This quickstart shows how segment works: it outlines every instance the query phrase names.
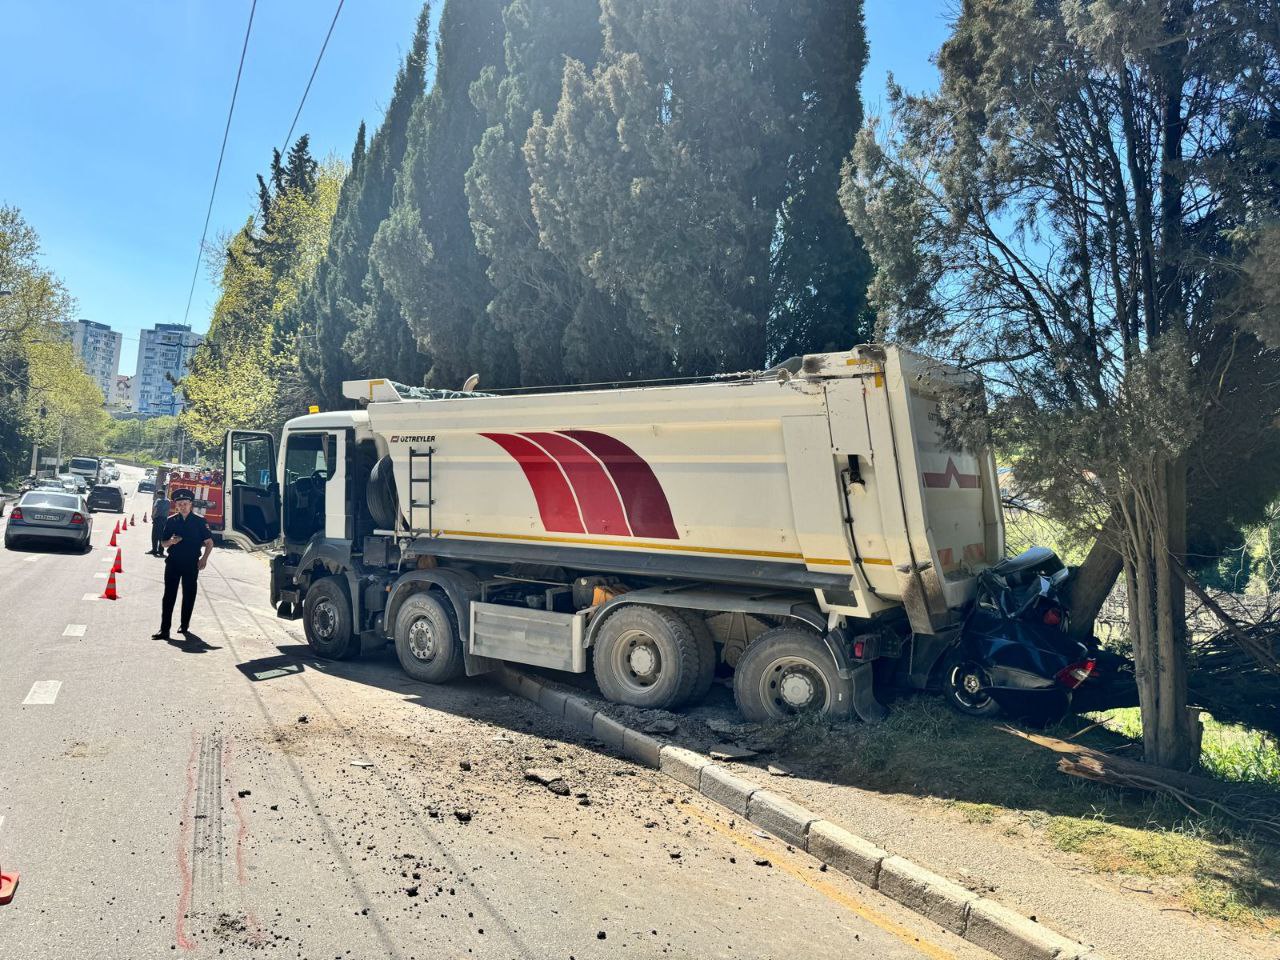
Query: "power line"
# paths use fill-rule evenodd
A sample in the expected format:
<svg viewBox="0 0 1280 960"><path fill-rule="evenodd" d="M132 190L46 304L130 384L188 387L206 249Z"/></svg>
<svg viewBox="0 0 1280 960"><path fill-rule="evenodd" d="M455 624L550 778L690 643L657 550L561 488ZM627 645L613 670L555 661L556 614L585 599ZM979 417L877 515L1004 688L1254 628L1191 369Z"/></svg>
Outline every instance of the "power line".
<svg viewBox="0 0 1280 960"><path fill-rule="evenodd" d="M304 106L308 95L340 13L345 0L339 0L329 28L312 70L311 74L294 117L280 151L282 155L287 151L292 135Z"/></svg>
<svg viewBox="0 0 1280 960"><path fill-rule="evenodd" d="M253 0L249 20L247 25L226 123L204 225L199 246L183 322L187 324L198 273L219 179L240 82L257 1Z"/></svg>

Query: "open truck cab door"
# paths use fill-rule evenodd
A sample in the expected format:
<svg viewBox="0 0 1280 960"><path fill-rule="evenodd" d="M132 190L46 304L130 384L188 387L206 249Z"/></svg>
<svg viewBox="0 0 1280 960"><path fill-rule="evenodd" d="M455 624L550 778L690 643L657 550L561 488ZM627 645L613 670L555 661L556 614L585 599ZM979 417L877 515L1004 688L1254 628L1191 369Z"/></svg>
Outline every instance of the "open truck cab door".
<svg viewBox="0 0 1280 960"><path fill-rule="evenodd" d="M247 551L260 550L271 546L281 535L280 489L277 477L276 439L268 432L232 430L226 434L224 442L224 538Z"/></svg>

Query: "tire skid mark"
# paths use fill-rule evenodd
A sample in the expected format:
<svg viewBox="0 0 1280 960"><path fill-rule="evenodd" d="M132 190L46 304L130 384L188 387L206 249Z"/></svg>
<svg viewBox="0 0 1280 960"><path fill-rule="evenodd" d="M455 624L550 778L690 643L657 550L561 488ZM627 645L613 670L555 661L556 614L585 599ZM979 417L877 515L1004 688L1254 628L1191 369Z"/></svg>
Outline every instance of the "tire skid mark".
<svg viewBox="0 0 1280 960"><path fill-rule="evenodd" d="M470 883L477 905L505 935L521 956L529 960L537 960L538 955L471 878L470 872L452 851L443 843L418 812L381 770L374 766L371 770L388 794L410 818L424 839L434 847L459 880ZM343 862L349 877L354 881L354 871L295 762L290 757L288 763L320 821L331 847ZM314 691L304 674L298 677L302 686L362 758L366 753L354 731L337 717L324 699ZM239 606L248 615L264 638L269 635L264 622L241 597L229 579L211 565ZM230 635L223 626L223 620L212 603L206 603L223 630L227 646L238 661L240 656ZM253 693L264 718L273 731L279 731L257 689L253 684ZM388 947L383 921L361 889L360 896L377 920L379 936ZM392 948L387 956L403 956L399 950ZM267 621L272 627L280 627L272 621Z"/></svg>
<svg viewBox="0 0 1280 960"><path fill-rule="evenodd" d="M405 956L388 934L385 921L363 887L356 880L353 867L304 775L294 759L286 755L285 762L322 831L327 845L341 863L343 871L351 882L354 891L373 922L376 935L387 958L401 958ZM240 657L222 616L215 605L205 592L201 591L200 596L222 632L226 645L236 659ZM280 729L271 716L257 688L252 686L252 693L262 718L272 731L279 735ZM220 572L210 566L229 585L235 602L248 612L248 608Z"/></svg>
<svg viewBox="0 0 1280 960"><path fill-rule="evenodd" d="M180 882L180 886L176 918L175 941L177 947L188 951L195 948L196 942L188 937L186 931L187 913L190 907L193 888L193 878L190 858L194 829L194 807L193 802L196 786L196 774L199 757L200 741L193 729L186 773L186 789L184 797L177 849L177 860Z"/></svg>
<svg viewBox="0 0 1280 960"><path fill-rule="evenodd" d="M240 890L241 899L247 931L247 938L250 943L256 945L265 942L265 935L255 911L250 905L246 862L245 845L249 832L248 820L245 813L242 798L232 789L230 796L237 823L235 850L236 882ZM228 782L232 780L231 773L235 751L235 741L228 736L224 741L223 767L228 771Z"/></svg>

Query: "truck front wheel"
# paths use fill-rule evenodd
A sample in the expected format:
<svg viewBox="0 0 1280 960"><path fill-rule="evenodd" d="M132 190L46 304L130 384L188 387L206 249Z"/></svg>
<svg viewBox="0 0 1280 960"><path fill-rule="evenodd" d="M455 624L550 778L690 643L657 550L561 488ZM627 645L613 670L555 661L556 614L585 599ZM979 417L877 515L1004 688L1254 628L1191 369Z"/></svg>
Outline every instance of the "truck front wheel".
<svg viewBox="0 0 1280 960"><path fill-rule="evenodd" d="M852 688L849 681L841 679L832 656L816 633L797 626L782 626L768 630L748 645L737 664L734 676L734 694L739 710L747 721L758 722L788 718L799 714L816 713L839 719L849 717L852 707Z"/></svg>
<svg viewBox="0 0 1280 960"><path fill-rule="evenodd" d="M312 583L306 594L303 604L303 626L308 643L316 654L327 659L347 659L359 653L359 644L353 642L352 616L351 602L345 582L338 576L327 576Z"/></svg>
<svg viewBox="0 0 1280 960"><path fill-rule="evenodd" d="M635 604L624 606L610 614L601 626L595 642L594 659L594 674L602 694L612 702L657 709L671 708L685 701L690 695L699 676L700 660L698 645L687 622L673 610Z"/></svg>
<svg viewBox="0 0 1280 960"><path fill-rule="evenodd" d="M460 676L464 669L463 651L452 607L430 592L420 592L407 597L395 617L395 648L402 667L407 674L415 680L436 684L447 682Z"/></svg>

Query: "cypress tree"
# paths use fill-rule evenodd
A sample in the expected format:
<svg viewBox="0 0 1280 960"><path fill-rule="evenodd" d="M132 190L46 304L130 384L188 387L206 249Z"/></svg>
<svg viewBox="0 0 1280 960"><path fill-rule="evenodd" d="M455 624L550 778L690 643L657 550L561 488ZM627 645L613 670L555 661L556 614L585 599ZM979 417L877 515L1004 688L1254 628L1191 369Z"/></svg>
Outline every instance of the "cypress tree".
<svg viewBox="0 0 1280 960"><path fill-rule="evenodd" d="M870 261L844 215L838 197L842 162L851 150L863 119L859 82L868 56L861 0L791 0L776 12L770 39L777 96L786 119L786 160L784 197L779 210L779 229L772 266L773 303L770 313L768 345L771 361L811 352L845 349L872 336L865 295L871 272Z"/></svg>
<svg viewBox="0 0 1280 960"><path fill-rule="evenodd" d="M402 312L430 360L429 383L457 388L470 373L479 372L485 385L497 385L516 381L514 354L509 337L499 334L486 309L493 295L483 255L477 250L469 217L464 179L487 123L469 96L471 86L486 66L495 67L503 62L501 4L498 0L450 0L442 10L435 83L429 95L418 104L411 119L404 161L396 187L392 216L379 228L370 259L379 279Z"/></svg>
<svg viewBox="0 0 1280 960"><path fill-rule="evenodd" d="M606 335L618 315L628 311L623 303L611 303L576 266L555 255L540 243L538 226L530 206L530 178L522 150L535 114L553 114L559 97L565 58L594 65L602 44L598 0L512 0L504 12L504 68L485 70L472 88L472 97L490 123L482 137L466 179L471 221L478 248L488 260L487 274L494 290L488 310L498 331L511 338L517 357L521 384L544 384L630 375L635 366L630 349L633 341ZM594 351L591 344L608 339L608 349Z"/></svg>
<svg viewBox="0 0 1280 960"><path fill-rule="evenodd" d="M574 60L567 64L556 115L534 122L527 147L533 207L545 246L589 277L609 299L634 302L645 322L613 340L637 342L647 368L636 373L689 375L759 366L766 358L765 327L772 300L769 284L771 247L784 180L783 120L769 71L769 26L779 0L746 0L732 4L691 4L684 0L601 0L605 45L595 71Z"/></svg>
<svg viewBox="0 0 1280 960"><path fill-rule="evenodd" d="M363 176L366 150L366 126L361 122L353 149L350 169L343 183L327 249L312 281L307 284L293 309L299 316L298 327L313 329L313 335L299 342L300 370L307 385L324 405L330 407L342 404L341 382L354 376L344 343L351 326L349 314L339 308L345 291L356 290L367 264L367 247L360 257L354 249L355 233L358 223L353 215Z"/></svg>
<svg viewBox="0 0 1280 960"><path fill-rule="evenodd" d="M420 382L423 364L402 317L384 303L381 284L370 273L369 253L376 231L391 209L395 179L403 159L408 125L416 104L425 97L425 77L429 42L430 4L420 10L411 47L400 68L386 115L366 147L366 129L362 122L353 151L351 170L343 186L326 254L298 307L313 323L314 336L301 342L303 370L311 387L327 406L343 405L342 382L366 374Z"/></svg>

